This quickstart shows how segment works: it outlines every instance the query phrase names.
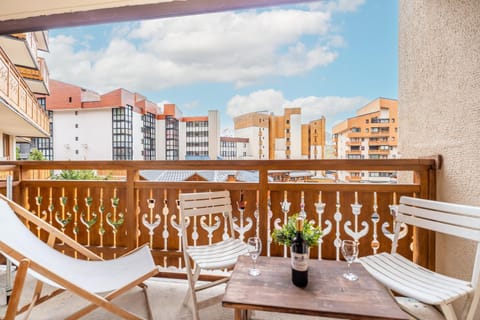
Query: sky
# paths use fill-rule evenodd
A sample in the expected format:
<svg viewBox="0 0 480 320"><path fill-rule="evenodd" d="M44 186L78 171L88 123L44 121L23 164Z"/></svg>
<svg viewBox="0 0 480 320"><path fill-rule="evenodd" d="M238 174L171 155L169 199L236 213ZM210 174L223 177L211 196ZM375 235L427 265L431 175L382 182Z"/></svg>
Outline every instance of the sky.
<svg viewBox="0 0 480 320"><path fill-rule="evenodd" d="M175 103L186 117L207 115L208 110L220 110L222 126L230 135L233 128L233 117L250 112L266 110L281 116L285 107L301 107L303 124L325 116L328 130L337 123L355 115L355 111L367 103L379 97L398 99L398 0L327 0L301 4L208 14L50 30L49 54L45 54L51 78L87 88L101 94L120 88L139 93L161 106L165 103Z"/></svg>

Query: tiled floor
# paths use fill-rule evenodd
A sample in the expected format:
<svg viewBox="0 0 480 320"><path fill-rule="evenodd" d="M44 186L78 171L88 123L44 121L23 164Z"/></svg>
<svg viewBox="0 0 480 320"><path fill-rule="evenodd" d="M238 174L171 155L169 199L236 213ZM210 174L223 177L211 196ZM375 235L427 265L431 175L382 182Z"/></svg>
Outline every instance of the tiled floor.
<svg viewBox="0 0 480 320"><path fill-rule="evenodd" d="M182 305L183 299L187 289L187 285L186 281L182 280L160 279L156 278L148 281L149 289L149 294L155 319L160 320L191 319L191 314L187 307ZM31 315L31 319L38 320L50 320L63 319L70 314L86 304L85 300L66 292L54 298L35 308ZM126 294L114 300L124 308L142 317L147 318L147 312L143 291L138 288L134 288ZM200 314L201 320L222 320L233 319L233 310L227 308L223 308L220 303L201 310ZM259 312L255 312L253 319L276 320L309 320L318 318L304 316ZM97 319L117 319L111 314L102 310L98 310L81 319L99 320ZM33 280L29 278L22 297L22 304L30 299L34 284ZM219 287L207 290L201 294L213 296L221 292L225 288ZM0 307L0 315L4 315L5 307ZM0 285L4 286L4 279L0 278ZM24 319L20 315L17 319ZM52 289L47 287L47 291Z"/></svg>

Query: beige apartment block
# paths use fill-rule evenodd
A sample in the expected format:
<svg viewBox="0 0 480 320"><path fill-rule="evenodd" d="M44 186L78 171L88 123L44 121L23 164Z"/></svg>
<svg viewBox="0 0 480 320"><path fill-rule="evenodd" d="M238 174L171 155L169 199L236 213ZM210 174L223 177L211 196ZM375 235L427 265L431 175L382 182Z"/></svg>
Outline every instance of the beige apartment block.
<svg viewBox="0 0 480 320"><path fill-rule="evenodd" d="M325 116L321 118L316 120L311 121L307 124L302 124L302 155L306 156L309 159L326 159L326 121Z"/></svg>
<svg viewBox="0 0 480 320"><path fill-rule="evenodd" d="M357 110L356 116L348 119L334 126L332 132L336 151L337 159L389 159L398 157L397 144L398 146L398 101L393 99L382 98L378 98ZM359 182L363 181L367 182L390 182L397 177L395 172L349 171L351 172L338 172L338 179L342 181Z"/></svg>
<svg viewBox="0 0 480 320"><path fill-rule="evenodd" d="M323 159L325 154L325 117L312 121L307 124L302 124L302 119L301 108L284 108L284 115L277 115L267 112L257 112L245 114L234 118L235 137L248 138L249 146L246 159L268 159L272 160L289 159Z"/></svg>

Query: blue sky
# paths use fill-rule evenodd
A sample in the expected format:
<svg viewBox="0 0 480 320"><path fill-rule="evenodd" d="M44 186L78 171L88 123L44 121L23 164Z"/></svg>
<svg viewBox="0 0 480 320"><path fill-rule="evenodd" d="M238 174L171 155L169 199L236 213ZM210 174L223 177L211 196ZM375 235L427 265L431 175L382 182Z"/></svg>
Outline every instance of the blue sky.
<svg viewBox="0 0 480 320"><path fill-rule="evenodd" d="M166 102L176 103L186 116L206 115L208 110L220 109L222 128L232 128L232 117L248 112L268 110L280 116L284 107L302 107L302 120L306 122L326 116L328 131L335 123L355 115L355 110L377 97L397 98L398 82L398 63L397 58L398 36L398 0L332 0L295 5L202 15L50 30L50 52L46 56L51 78L82 86L102 94L120 87L145 95L148 99L161 105Z"/></svg>

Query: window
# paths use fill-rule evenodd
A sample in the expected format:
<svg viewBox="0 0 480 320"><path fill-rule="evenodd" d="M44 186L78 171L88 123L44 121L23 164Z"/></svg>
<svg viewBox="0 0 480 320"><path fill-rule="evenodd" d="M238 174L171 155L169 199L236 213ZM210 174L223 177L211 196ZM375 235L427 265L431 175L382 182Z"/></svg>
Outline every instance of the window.
<svg viewBox="0 0 480 320"><path fill-rule="evenodd" d="M165 145L166 143L165 156L166 160L179 160L179 120L171 116L167 116L165 120Z"/></svg>
<svg viewBox="0 0 480 320"><path fill-rule="evenodd" d="M75 138L75 141L78 141L79 139L77 135Z"/></svg>
<svg viewBox="0 0 480 320"><path fill-rule="evenodd" d="M75 128L78 128L80 126L77 124L75 124Z"/></svg>
<svg viewBox="0 0 480 320"><path fill-rule="evenodd" d="M133 160L133 128L132 121L133 117L132 106L127 105L126 107L112 108L112 156L113 160Z"/></svg>
<svg viewBox="0 0 480 320"><path fill-rule="evenodd" d="M37 148L38 150L42 152L46 160L53 160L54 156L53 149L53 111L47 110L48 118L49 116L49 121L50 137L48 138L32 138L31 143L33 148ZM41 98L38 100L42 99L45 100L45 98Z"/></svg>
<svg viewBox="0 0 480 320"><path fill-rule="evenodd" d="M77 116L78 115L78 111L76 111L73 113Z"/></svg>
<svg viewBox="0 0 480 320"><path fill-rule="evenodd" d="M42 108L44 110L46 110L46 98L42 98L44 97L40 98L37 98L38 105L39 104Z"/></svg>
<svg viewBox="0 0 480 320"><path fill-rule="evenodd" d="M72 103L72 97L69 97L68 100L69 103Z"/></svg>
<svg viewBox="0 0 480 320"><path fill-rule="evenodd" d="M143 147L142 153L144 160L156 160L156 145L155 141L156 131L156 124L155 115L150 113L145 113L147 114L142 115L143 125L142 129L143 137L142 141Z"/></svg>

